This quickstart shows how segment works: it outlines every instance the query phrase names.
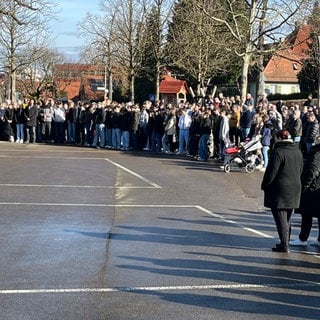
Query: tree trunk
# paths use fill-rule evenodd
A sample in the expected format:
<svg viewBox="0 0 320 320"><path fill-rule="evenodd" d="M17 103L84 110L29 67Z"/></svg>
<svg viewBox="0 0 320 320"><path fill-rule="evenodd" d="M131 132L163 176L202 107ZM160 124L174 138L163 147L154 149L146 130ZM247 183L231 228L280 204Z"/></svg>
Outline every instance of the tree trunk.
<svg viewBox="0 0 320 320"><path fill-rule="evenodd" d="M130 79L130 101L134 102L135 100L135 86L134 88L135 77L132 73Z"/></svg>
<svg viewBox="0 0 320 320"><path fill-rule="evenodd" d="M112 102L113 96L113 78L112 71L109 71L109 88L108 97Z"/></svg>
<svg viewBox="0 0 320 320"><path fill-rule="evenodd" d="M243 58L242 74L241 79L241 86L240 84L241 90L241 99L243 103L245 102L247 93L248 85L248 72L251 58L251 54L250 53L246 53Z"/></svg>
<svg viewBox="0 0 320 320"><path fill-rule="evenodd" d="M155 83L156 81L155 86L155 102L160 100L160 86L161 76L161 72L159 64L159 62L157 62L156 65L156 76Z"/></svg>

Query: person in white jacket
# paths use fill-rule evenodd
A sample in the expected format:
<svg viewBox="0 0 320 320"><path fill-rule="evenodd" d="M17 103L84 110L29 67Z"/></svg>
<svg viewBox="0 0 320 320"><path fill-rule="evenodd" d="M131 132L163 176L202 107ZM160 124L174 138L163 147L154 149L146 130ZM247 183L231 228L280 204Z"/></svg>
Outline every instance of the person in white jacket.
<svg viewBox="0 0 320 320"><path fill-rule="evenodd" d="M224 152L226 145L226 144L230 142L229 133L229 120L231 115L229 113L227 109L223 108L222 108L220 114L222 118L220 124L219 136L220 146L220 157L223 161L224 159Z"/></svg>
<svg viewBox="0 0 320 320"><path fill-rule="evenodd" d="M179 131L179 145L177 155L182 155L185 149L186 150L187 150L189 138L189 129L191 125L192 120L191 117L191 110L181 109L178 123Z"/></svg>

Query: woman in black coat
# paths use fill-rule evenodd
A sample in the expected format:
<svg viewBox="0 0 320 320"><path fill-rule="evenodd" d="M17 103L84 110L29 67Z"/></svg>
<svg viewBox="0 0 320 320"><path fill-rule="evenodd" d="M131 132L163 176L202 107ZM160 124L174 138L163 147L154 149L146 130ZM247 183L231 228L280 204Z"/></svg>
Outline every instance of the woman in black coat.
<svg viewBox="0 0 320 320"><path fill-rule="evenodd" d="M278 131L276 136L277 140L270 154L270 158L262 181L261 188L264 192L264 205L271 209L276 225L280 240L280 244L278 244L271 250L278 252L289 252L290 225L290 220L293 210L299 208L300 203L301 185L301 179L300 179L303 168L303 157L298 145L294 143L287 129Z"/></svg>
<svg viewBox="0 0 320 320"><path fill-rule="evenodd" d="M319 227L318 237L317 241L310 243L313 245L320 247L320 208L319 204L320 190L320 141L317 141L317 144L312 148L310 153L305 164L301 180L302 180L302 190L300 206L299 211L302 216L301 228L299 238L288 243L293 246L307 246L308 243L307 240L310 234L312 226L312 221L313 217L318 218L318 229Z"/></svg>

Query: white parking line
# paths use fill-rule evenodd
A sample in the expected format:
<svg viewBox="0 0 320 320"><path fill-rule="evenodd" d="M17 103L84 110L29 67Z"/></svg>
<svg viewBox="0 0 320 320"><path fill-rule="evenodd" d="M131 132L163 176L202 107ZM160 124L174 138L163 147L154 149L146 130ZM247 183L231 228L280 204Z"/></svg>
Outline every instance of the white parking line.
<svg viewBox="0 0 320 320"><path fill-rule="evenodd" d="M63 206L86 207L146 207L146 208L150 207L155 208L153 207L160 208L194 208L225 222L231 224L235 225L240 228L265 238L274 238L267 234L251 228L249 228L240 224L235 221L227 219L220 215L212 212L200 206L190 205L186 205L158 204L154 205L154 204L150 205L144 204L146 205L122 204L117 205L115 204L110 205L106 204L88 204L82 203L84 204L78 203L29 203L23 202L25 203L19 202L0 202L0 205L13 205L36 206Z"/></svg>
<svg viewBox="0 0 320 320"><path fill-rule="evenodd" d="M200 206L196 206L197 209L206 213L207 214L220 219L221 220L230 224L232 224L236 225L242 229L250 232L265 238L273 238L273 237L267 234L251 228L249 228L240 224L237 222L232 220L226 219L222 216L218 214L212 212Z"/></svg>
<svg viewBox="0 0 320 320"><path fill-rule="evenodd" d="M56 157L60 160L101 160L106 161L122 170L127 172L152 187L133 186L133 187L120 186L122 187L114 186L105 186L107 187L99 186L83 186L61 185L35 185L29 184L31 185L25 184L26 185L20 184L22 185L16 184L0 184L0 186L6 186L10 187L12 186L16 187L21 186L31 187L29 186L38 187L42 187L63 188L95 188L93 187L99 188L122 189L134 189L134 188L138 189L147 188L145 189L152 188L161 189L162 187L148 179L137 173L111 160L107 158L88 158L66 157ZM0 155L0 158L19 158L36 159L55 159L55 157L35 156L12 156Z"/></svg>
<svg viewBox="0 0 320 320"><path fill-rule="evenodd" d="M49 188L63 188L92 189L153 189L156 187L152 186L96 186L98 185L93 186L89 186L71 185L55 185L35 184L0 184L0 187L18 187L25 188L23 187Z"/></svg>
<svg viewBox="0 0 320 320"><path fill-rule="evenodd" d="M105 158L105 160L114 165L115 166L116 166L127 172L143 181L148 184L149 184L155 188L162 188L162 187L153 182L146 178L136 173L121 165L109 159Z"/></svg>
<svg viewBox="0 0 320 320"><path fill-rule="evenodd" d="M139 287L120 287L98 288L73 288L51 289L31 289L9 290L11 289L4 290L0 290L0 294L36 294L59 293L88 293L121 292L128 292L151 291L183 291L208 290L231 289L241 289L245 288L249 289L262 288L296 288L298 289L308 287L316 287L320 286L320 283L316 282L296 282L298 283L268 284L243 284L221 285L197 285L175 286L153 286L147 287L143 286Z"/></svg>

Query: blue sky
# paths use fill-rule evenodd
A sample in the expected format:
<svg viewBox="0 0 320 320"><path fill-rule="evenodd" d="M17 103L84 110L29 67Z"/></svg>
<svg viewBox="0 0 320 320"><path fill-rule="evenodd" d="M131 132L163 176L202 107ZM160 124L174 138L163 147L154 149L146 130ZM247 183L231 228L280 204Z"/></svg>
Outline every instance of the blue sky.
<svg viewBox="0 0 320 320"><path fill-rule="evenodd" d="M69 59L74 60L78 59L77 50L80 47L84 45L84 39L77 36L77 24L85 17L87 12L96 13L99 11L99 4L101 0L55 0L54 2L58 4L58 6L56 9L58 12L57 16L57 20L51 20L50 25L53 35L55 39L55 47L61 52Z"/></svg>

